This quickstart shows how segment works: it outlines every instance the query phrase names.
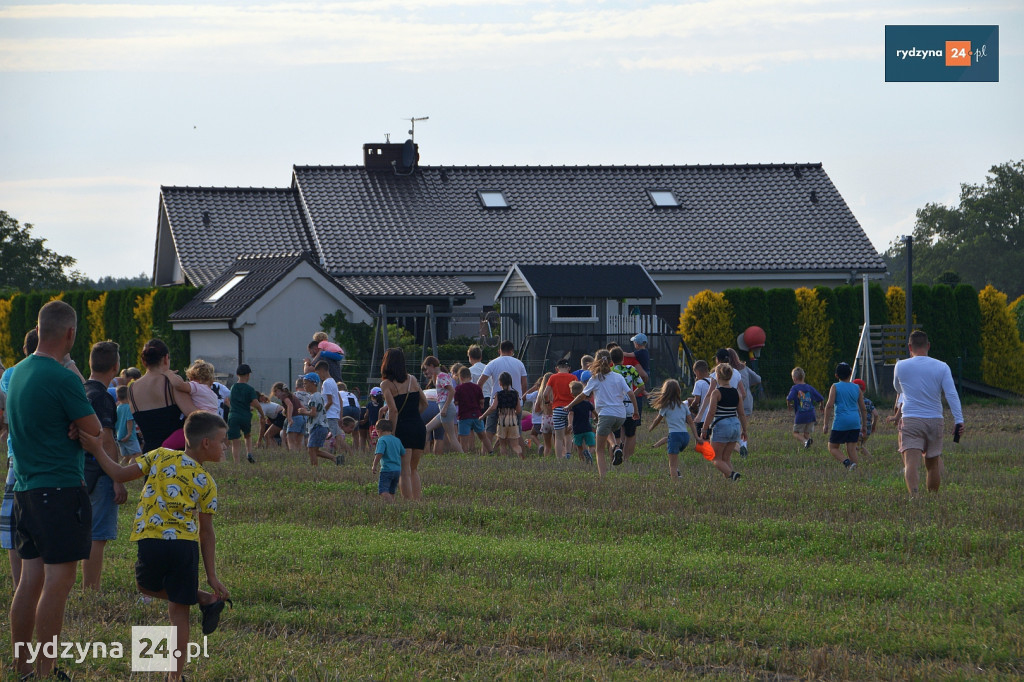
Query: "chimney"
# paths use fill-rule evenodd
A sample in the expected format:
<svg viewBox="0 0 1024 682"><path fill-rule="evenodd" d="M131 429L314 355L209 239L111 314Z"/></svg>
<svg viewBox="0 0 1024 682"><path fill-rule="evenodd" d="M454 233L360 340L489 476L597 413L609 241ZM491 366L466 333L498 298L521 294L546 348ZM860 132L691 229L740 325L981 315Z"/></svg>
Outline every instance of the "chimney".
<svg viewBox="0 0 1024 682"><path fill-rule="evenodd" d="M404 143L368 143L363 145L364 167L369 171L396 171L400 173L409 173L418 163L419 158L418 145L408 141Z"/></svg>

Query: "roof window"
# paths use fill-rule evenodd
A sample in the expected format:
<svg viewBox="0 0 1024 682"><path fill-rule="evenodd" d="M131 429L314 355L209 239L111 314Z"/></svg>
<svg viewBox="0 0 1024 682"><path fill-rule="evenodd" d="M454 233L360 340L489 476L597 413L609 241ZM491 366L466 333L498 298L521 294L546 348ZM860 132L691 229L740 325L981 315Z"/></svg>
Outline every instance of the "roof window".
<svg viewBox="0 0 1024 682"><path fill-rule="evenodd" d="M508 208L509 204L504 194L501 190L479 190L478 195L484 208L492 209L495 208Z"/></svg>
<svg viewBox="0 0 1024 682"><path fill-rule="evenodd" d="M659 189L650 189L646 191L655 207L677 207L681 205L671 190Z"/></svg>
<svg viewBox="0 0 1024 682"><path fill-rule="evenodd" d="M214 303L218 301L242 281L248 274L248 272L241 272L234 274L230 280L229 280L204 300L204 302L210 303Z"/></svg>

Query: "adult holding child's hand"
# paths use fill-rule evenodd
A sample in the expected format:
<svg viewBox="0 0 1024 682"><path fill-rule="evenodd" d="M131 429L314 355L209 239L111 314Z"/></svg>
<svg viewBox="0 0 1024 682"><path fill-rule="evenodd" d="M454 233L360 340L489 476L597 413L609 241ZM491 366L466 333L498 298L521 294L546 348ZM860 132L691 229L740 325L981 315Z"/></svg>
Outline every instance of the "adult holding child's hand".
<svg viewBox="0 0 1024 682"><path fill-rule="evenodd" d="M189 394L174 390L174 386L184 382L179 376L170 370L170 358L168 346L160 339L150 339L141 352L141 360L146 369L144 375L129 386L129 403L135 420L141 431L148 451L161 446L175 450L185 450L185 441L182 428L184 416L197 410Z"/></svg>
<svg viewBox="0 0 1024 682"><path fill-rule="evenodd" d="M390 348L385 351L380 369L382 379L380 385L387 408L387 417L395 423L395 433L406 450L402 460L400 487L403 496L406 500L419 500L422 496L421 482L418 473L418 465L426 444L426 429L420 414L427 409L427 400L416 378L408 373L404 353L401 348Z"/></svg>

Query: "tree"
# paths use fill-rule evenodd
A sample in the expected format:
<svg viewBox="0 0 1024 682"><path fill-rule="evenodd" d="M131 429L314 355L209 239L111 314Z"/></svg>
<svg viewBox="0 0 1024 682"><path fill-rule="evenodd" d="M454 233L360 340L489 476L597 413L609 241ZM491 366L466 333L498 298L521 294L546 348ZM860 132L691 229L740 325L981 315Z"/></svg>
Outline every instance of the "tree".
<svg viewBox="0 0 1024 682"><path fill-rule="evenodd" d="M953 286L964 282L980 290L990 283L1013 298L1024 293L1024 226L1021 219L1024 214L1024 161L1013 161L991 167L983 185L962 184L959 206L953 207L930 203L917 211L917 222L914 229L913 268L915 283L931 285L941 283ZM904 282L906 270L904 244L899 241L892 243L885 256L893 282Z"/></svg>
<svg viewBox="0 0 1024 682"><path fill-rule="evenodd" d="M83 277L76 271L65 272L77 263L73 257L60 255L44 246L46 239L35 238L30 235L33 225L27 223L22 225L5 211L0 211L0 275L0 293L23 292L45 289L60 289L75 285Z"/></svg>

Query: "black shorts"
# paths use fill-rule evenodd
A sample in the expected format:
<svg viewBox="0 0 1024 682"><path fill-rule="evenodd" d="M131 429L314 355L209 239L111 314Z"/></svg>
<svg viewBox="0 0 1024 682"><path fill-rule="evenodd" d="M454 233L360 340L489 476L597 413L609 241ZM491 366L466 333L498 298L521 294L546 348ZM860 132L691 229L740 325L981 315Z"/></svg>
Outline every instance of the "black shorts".
<svg viewBox="0 0 1024 682"><path fill-rule="evenodd" d="M851 430L834 430L830 431L828 442L834 444L856 443L859 441L860 431L859 429L853 429Z"/></svg>
<svg viewBox="0 0 1024 682"><path fill-rule="evenodd" d="M148 591L155 592L166 590L168 601L179 604L190 605L197 603L199 554L199 543L192 540L167 540L151 538L144 538L137 541L138 549L138 559L135 565L136 582L139 587Z"/></svg>
<svg viewBox="0 0 1024 682"><path fill-rule="evenodd" d="M90 558L92 527L92 509L89 495L84 486L62 488L41 488L16 492L12 514L12 525L14 529L14 546L21 558L27 560L42 558L44 564L56 564L73 562Z"/></svg>
<svg viewBox="0 0 1024 682"><path fill-rule="evenodd" d="M622 430L616 430L614 433L615 438L619 439L624 431L625 438L630 438L636 436L637 427L642 424L640 419L634 420L631 416L627 416L624 420Z"/></svg>
<svg viewBox="0 0 1024 682"><path fill-rule="evenodd" d="M270 424L279 428L283 430L285 427L285 422L286 418L283 412L273 419L269 420Z"/></svg>

